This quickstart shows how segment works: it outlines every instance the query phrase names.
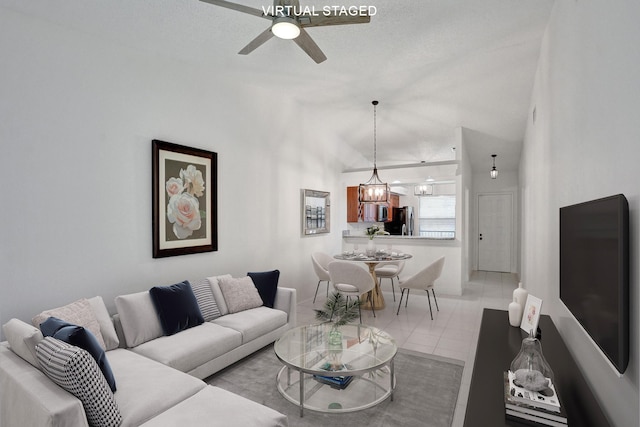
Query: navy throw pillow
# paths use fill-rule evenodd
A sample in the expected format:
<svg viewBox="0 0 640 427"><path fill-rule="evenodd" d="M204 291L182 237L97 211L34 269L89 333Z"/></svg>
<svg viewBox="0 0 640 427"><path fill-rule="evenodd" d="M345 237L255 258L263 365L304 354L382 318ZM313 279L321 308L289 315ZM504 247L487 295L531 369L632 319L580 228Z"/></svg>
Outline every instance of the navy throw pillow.
<svg viewBox="0 0 640 427"><path fill-rule="evenodd" d="M163 331L165 335L172 335L189 328L202 324L204 320L198 305L197 300L189 282L186 280L180 283L168 286L157 286L150 289L150 293L154 306L159 317Z"/></svg>
<svg viewBox="0 0 640 427"><path fill-rule="evenodd" d="M278 269L273 271L259 272L251 272L247 273L254 283L263 302L266 307L273 308L277 291L278 282L280 273Z"/></svg>
<svg viewBox="0 0 640 427"><path fill-rule="evenodd" d="M94 334L83 327L69 323L56 317L50 317L39 325L42 333L45 337L49 336L60 340L72 345L86 350L95 360L112 391L116 392L116 382L111 368L106 356L105 352L98 342Z"/></svg>

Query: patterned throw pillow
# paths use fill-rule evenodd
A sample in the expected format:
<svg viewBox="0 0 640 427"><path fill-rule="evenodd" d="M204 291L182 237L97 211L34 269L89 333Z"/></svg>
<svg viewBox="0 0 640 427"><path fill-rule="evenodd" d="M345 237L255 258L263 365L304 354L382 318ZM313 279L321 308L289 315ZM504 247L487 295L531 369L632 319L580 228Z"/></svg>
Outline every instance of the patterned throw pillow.
<svg viewBox="0 0 640 427"><path fill-rule="evenodd" d="M210 283L206 280L196 284L191 284L192 289L205 322L211 321L221 316L221 314L214 298Z"/></svg>
<svg viewBox="0 0 640 427"><path fill-rule="evenodd" d="M219 285L230 314L262 306L263 302L251 278L247 276L240 278L221 278L219 281Z"/></svg>
<svg viewBox="0 0 640 427"><path fill-rule="evenodd" d="M122 418L113 394L93 357L86 351L51 337L45 337L36 347L37 357L44 373L54 382L75 396L82 402L89 424L96 427L116 427L121 424Z"/></svg>

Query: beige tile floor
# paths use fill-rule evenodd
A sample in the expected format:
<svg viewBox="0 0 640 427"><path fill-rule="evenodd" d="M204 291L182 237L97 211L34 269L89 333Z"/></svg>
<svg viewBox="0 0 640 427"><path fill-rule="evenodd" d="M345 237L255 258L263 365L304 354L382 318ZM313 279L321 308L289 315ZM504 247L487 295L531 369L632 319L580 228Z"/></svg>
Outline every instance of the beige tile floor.
<svg viewBox="0 0 640 427"><path fill-rule="evenodd" d="M411 294L407 308L401 307L400 314L396 315L397 301L394 304L390 281L386 278L382 283L382 289L386 304L385 309L376 312L376 317L368 310L362 310L363 322L383 329L394 337L399 347L412 350L461 360L465 362L462 382L453 423L453 427L462 427L464 419L482 312L484 308L506 309L512 298L512 292L517 286L517 276L513 274L478 271L473 273L468 283L464 283L462 297L439 295L436 282L436 294L440 311L436 311L432 297L433 320L430 319L426 292L415 292ZM320 308L325 300L325 286L322 282L315 305L311 299L299 302L297 314L299 324L314 323L314 308ZM396 300L401 296L396 285Z"/></svg>

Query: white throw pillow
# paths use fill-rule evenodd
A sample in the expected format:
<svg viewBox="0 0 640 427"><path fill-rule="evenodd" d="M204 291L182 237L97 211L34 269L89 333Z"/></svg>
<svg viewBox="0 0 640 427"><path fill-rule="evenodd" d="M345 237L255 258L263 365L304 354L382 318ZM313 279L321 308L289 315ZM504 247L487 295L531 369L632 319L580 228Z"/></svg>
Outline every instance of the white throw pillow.
<svg viewBox="0 0 640 427"><path fill-rule="evenodd" d="M229 313L234 313L262 306L263 302L251 278L247 276L240 278L221 278L219 281L219 285L225 300Z"/></svg>
<svg viewBox="0 0 640 427"><path fill-rule="evenodd" d="M144 291L139 293L117 296L115 299L115 303L120 319L127 347L135 347L143 343L164 335L160 321L156 310L153 304L149 291Z"/></svg>
<svg viewBox="0 0 640 427"><path fill-rule="evenodd" d="M18 319L13 318L3 325L3 331L6 338L12 351L26 361L40 370L40 365L37 360L35 347L43 338L41 331L33 326Z"/></svg>
<svg viewBox="0 0 640 427"><path fill-rule="evenodd" d="M105 346L105 350L111 350L119 347L119 341L112 319L108 312L101 296L96 296L88 300L100 326L100 331L104 340Z"/></svg>
<svg viewBox="0 0 640 427"><path fill-rule="evenodd" d="M223 316L229 313L228 307L227 306L223 295L221 290L219 286L219 280L223 278L229 278L233 277L229 274L225 274L227 275L213 276L207 278L211 286L213 295L219 309L221 315Z"/></svg>

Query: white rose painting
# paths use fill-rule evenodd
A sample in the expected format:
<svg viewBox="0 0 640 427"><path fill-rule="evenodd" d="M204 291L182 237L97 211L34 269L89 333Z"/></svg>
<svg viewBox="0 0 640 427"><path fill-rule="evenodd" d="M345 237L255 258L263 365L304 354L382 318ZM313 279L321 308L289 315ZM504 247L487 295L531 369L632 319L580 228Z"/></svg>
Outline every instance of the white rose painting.
<svg viewBox="0 0 640 427"><path fill-rule="evenodd" d="M153 257L156 258L205 252L217 251L217 153L157 140L152 140L153 210Z"/></svg>
<svg viewBox="0 0 640 427"><path fill-rule="evenodd" d="M183 168L181 167L177 177L172 177L167 180L165 186L168 201L166 209L166 214L168 223L167 226L171 225L171 231L176 239L186 239L192 237L195 231L201 230L203 225L202 218L206 213L200 209L200 202L198 198L204 196L205 184L202 172L194 164L190 164ZM166 160L166 170L174 169L180 162ZM167 240L172 240L171 236L167 235Z"/></svg>

